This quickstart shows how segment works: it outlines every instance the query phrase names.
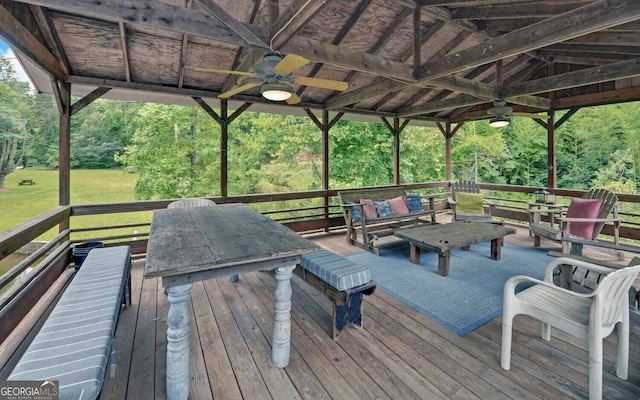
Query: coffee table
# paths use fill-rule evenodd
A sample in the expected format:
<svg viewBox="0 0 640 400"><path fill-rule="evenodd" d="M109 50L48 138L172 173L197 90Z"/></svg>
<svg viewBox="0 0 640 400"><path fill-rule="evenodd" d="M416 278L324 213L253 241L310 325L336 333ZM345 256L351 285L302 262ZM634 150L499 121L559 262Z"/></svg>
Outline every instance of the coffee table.
<svg viewBox="0 0 640 400"><path fill-rule="evenodd" d="M438 273L443 276L449 276L450 251L455 248L461 248L468 251L470 245L481 242L491 240L491 258L498 261L501 256L501 249L504 236L516 233L515 229L496 224L485 222L461 221L452 223L439 225L419 226L395 231L394 235L409 242L410 246L410 261L415 264L420 264L420 249L437 252L439 256L438 265Z"/></svg>

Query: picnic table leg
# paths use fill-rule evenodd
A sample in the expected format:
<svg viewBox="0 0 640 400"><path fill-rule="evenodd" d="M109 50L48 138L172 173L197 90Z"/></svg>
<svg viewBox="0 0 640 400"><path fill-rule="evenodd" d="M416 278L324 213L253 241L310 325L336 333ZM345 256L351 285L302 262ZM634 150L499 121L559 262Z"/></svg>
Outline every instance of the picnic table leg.
<svg viewBox="0 0 640 400"><path fill-rule="evenodd" d="M274 320L272 346L272 364L276 367L284 368L289 364L290 354L291 324L291 317L290 313L292 304L291 299L292 291L290 282L295 265L290 266L276 268L275 273L276 284L275 293L275 302L274 309L275 313Z"/></svg>
<svg viewBox="0 0 640 400"><path fill-rule="evenodd" d="M417 246L413 244L410 244L410 262L414 264L420 264L420 247Z"/></svg>
<svg viewBox="0 0 640 400"><path fill-rule="evenodd" d="M192 283L187 284L167 287L167 293L170 306L167 318L168 327L167 332L166 384L167 400L185 400L189 398L190 354L190 347L189 342L190 330L189 302L190 303Z"/></svg>
<svg viewBox="0 0 640 400"><path fill-rule="evenodd" d="M492 240L491 241L491 258L494 260L500 260L501 258L501 248L502 246L503 238L497 238Z"/></svg>
<svg viewBox="0 0 640 400"><path fill-rule="evenodd" d="M442 275L443 276L448 276L449 272L450 258L450 250L448 250L444 252L439 254L438 263L438 274Z"/></svg>

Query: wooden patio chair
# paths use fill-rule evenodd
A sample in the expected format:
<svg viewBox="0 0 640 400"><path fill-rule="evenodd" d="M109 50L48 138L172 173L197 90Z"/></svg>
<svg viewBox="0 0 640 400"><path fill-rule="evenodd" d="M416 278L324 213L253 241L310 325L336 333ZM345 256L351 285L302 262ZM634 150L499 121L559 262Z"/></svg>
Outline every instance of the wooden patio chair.
<svg viewBox="0 0 640 400"><path fill-rule="evenodd" d="M629 345L629 289L640 272L640 258L634 257L627 267L616 270L579 260L558 257L547 264L544 281L521 275L510 278L504 285L502 326L501 365L503 369L510 370L510 365L513 317L520 314L528 315L542 321L542 339L550 341L550 330L552 326L587 342L589 357L589 400L602 400L603 339L610 335L615 329L617 333L617 342L616 375L625 381L628 377ZM553 281L554 270L564 264L576 264L583 268L605 275L593 292L585 294L570 291L555 285ZM516 287L521 283L533 285L521 291Z"/></svg>
<svg viewBox="0 0 640 400"><path fill-rule="evenodd" d="M498 222L491 218L495 208L495 204L486 200L480 192L479 187L476 182L470 181L456 181L451 184L451 193L447 200L453 213L453 222L462 221Z"/></svg>
<svg viewBox="0 0 640 400"><path fill-rule="evenodd" d="M576 237L584 239L581 244L595 242L606 223L612 223L614 230L614 245L619 245L619 229L621 221L618 217L617 203L618 199L614 193L605 189L591 189L580 198L574 198L563 216L564 210L529 210L531 217L530 230L534 236L534 246L540 246L540 238L544 237L563 244L563 252L581 255L582 245L572 247L571 242L562 238ZM554 218L558 222L558 226L552 226L548 223L542 222L539 213L549 213L554 212L562 216Z"/></svg>

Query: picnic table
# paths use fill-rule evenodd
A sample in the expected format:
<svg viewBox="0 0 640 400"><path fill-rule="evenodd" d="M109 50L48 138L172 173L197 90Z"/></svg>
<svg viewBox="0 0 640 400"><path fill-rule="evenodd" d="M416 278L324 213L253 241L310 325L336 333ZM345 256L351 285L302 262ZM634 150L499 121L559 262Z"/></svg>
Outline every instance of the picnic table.
<svg viewBox="0 0 640 400"><path fill-rule="evenodd" d="M37 183L32 179L23 179L18 182L18 185L34 185Z"/></svg>
<svg viewBox="0 0 640 400"><path fill-rule="evenodd" d="M285 368L289 362L291 322L290 316L291 302L291 291L290 280L296 265L301 263L301 254L318 250L318 246L286 227L241 204L225 204L203 207L160 209L154 210L150 229L144 278L162 277L162 284L166 289L170 305L167 318L166 379L167 400L189 398L190 371L189 362L190 315L189 307L193 282L261 270L275 270L275 297L272 348L272 364L277 367Z"/></svg>

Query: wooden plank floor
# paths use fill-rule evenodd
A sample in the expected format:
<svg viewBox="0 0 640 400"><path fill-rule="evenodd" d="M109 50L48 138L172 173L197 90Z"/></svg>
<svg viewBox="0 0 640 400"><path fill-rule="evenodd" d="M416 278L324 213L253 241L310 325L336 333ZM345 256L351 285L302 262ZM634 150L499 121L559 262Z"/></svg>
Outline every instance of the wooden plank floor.
<svg viewBox="0 0 640 400"><path fill-rule="evenodd" d="M275 281L268 271L241 275L236 284L222 278L195 283L192 290L191 351L191 399L553 399L588 399L588 356L585 343L554 329L551 342L540 340L540 322L520 316L515 320L511 371L503 371L499 365L501 334L500 317L463 337L455 334L378 289L373 295L364 297L364 329L349 329L336 341L331 339L331 303L321 294L294 276L293 287L291 362L285 370L271 366L271 340ZM133 306L122 312L117 330L118 361L115 379L106 379L101 399L164 399L167 301L159 281L142 279L144 260L137 260L133 269ZM630 345L630 370L628 382L615 377L615 334L605 341L604 399L640 399L640 319L634 316ZM343 235L317 235L311 239L342 256L360 250L345 243ZM521 227L518 234L507 236L508 241L530 246L533 241ZM558 249L557 244L542 242L546 249Z"/></svg>

